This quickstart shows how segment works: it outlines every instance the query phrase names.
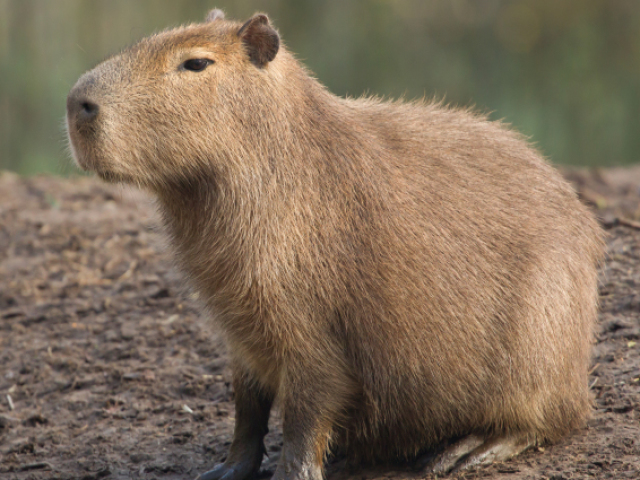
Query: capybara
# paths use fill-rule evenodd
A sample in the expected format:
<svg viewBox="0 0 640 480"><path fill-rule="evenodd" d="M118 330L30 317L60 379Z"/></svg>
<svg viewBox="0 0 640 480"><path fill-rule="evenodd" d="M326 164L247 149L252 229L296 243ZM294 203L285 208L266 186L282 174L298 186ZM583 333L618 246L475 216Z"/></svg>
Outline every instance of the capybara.
<svg viewBox="0 0 640 480"><path fill-rule="evenodd" d="M257 473L264 453L263 441L272 405L282 409L284 444L274 479L321 479L326 453L334 449L357 461L393 461L433 454L430 470L441 473L508 458L531 446L554 441L581 424L591 409L587 378L597 307L597 267L603 252L601 229L564 179L517 133L470 110L449 108L437 102L339 98L328 91L287 51L266 15L257 13L244 24L226 20L222 12L214 9L204 22L169 30L144 39L83 75L68 95L66 123L76 163L108 181L138 185L154 194L178 262L228 343L232 361L236 411L235 435L226 461L200 477L206 480L243 480Z"/></svg>

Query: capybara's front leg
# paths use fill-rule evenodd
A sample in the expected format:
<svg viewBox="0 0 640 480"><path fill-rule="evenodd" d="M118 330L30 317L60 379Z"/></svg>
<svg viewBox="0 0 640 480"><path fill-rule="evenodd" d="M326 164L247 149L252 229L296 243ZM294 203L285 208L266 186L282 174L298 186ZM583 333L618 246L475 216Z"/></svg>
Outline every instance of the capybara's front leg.
<svg viewBox="0 0 640 480"><path fill-rule="evenodd" d="M268 430L269 415L273 400L273 395L262 388L248 372L238 366L233 367L233 382L235 393L236 421L233 441L227 458L224 463L218 465L211 470L200 475L197 480L242 480L254 477L260 467L265 450L263 440Z"/></svg>
<svg viewBox="0 0 640 480"><path fill-rule="evenodd" d="M320 368L318 364L312 365L297 364L295 371L287 372L282 388L283 432L283 449L277 468L272 480L322 480L323 464L335 425L340 422L354 394L355 389L351 380L346 376L341 374L339 369Z"/></svg>

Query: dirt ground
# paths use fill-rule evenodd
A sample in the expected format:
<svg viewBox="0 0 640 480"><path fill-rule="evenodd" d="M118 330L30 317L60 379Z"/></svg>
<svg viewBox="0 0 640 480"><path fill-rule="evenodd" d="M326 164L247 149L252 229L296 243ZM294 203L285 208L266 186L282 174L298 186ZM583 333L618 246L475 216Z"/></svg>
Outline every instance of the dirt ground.
<svg viewBox="0 0 640 480"><path fill-rule="evenodd" d="M199 314L197 298L187 290L165 251L151 200L135 190L109 186L88 178L67 179L39 177L25 179L3 173L0 177L0 479L190 479L224 459L232 436L234 413L226 353L216 333ZM558 444L532 450L511 461L464 473L455 478L539 479L640 478L640 222L640 168L566 172L584 199L594 207L608 232L608 258L601 275L601 313L590 381L594 399L593 417L586 426ZM366 469L337 462L329 467L329 479L425 478L410 465ZM277 414L267 440L268 455L260 477L269 477L280 452L281 440Z"/></svg>

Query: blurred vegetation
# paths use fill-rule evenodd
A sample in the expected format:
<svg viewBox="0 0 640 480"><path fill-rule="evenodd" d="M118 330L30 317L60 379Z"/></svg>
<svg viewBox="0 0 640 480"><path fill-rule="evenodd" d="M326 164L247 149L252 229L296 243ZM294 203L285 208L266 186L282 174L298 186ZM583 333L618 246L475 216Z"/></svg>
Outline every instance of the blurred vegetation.
<svg viewBox="0 0 640 480"><path fill-rule="evenodd" d="M66 94L79 75L103 58L143 36L169 26L202 19L210 7L224 8L228 17L242 20L259 10L269 14L289 47L335 94L357 96L365 92L390 97L438 97L459 105L473 105L497 118L502 118L530 137L550 159L558 163L590 165L626 164L640 159L640 0L185 0L0 0L0 167L28 174L45 171L63 173L73 169L67 151L63 122Z"/></svg>

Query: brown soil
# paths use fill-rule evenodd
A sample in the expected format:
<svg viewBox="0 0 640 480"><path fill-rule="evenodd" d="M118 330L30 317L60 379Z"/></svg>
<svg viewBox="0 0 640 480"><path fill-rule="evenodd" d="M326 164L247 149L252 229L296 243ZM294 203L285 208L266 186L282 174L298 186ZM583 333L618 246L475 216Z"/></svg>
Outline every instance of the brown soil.
<svg viewBox="0 0 640 480"><path fill-rule="evenodd" d="M138 191L108 186L88 178L65 179L44 177L24 179L8 174L0 175L0 479L125 479L132 478L189 479L224 459L231 438L234 416L227 358L218 335L202 319L195 296L187 290L164 250L152 202ZM640 168L566 172L585 200L593 205L609 233L607 262L602 270L601 293L602 308L590 382L594 396L594 414L586 427L556 445L530 451L511 461L461 474L459 478L540 479L607 478L640 478L640 225L632 222L640 216ZM329 478L424 478L409 465L365 469L338 461L329 467ZM269 477L280 451L281 437L276 414L267 442L268 457L261 476Z"/></svg>

